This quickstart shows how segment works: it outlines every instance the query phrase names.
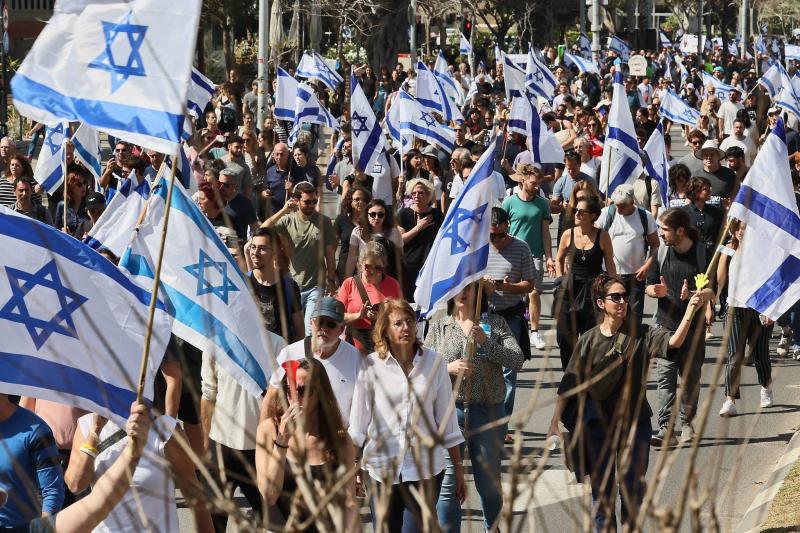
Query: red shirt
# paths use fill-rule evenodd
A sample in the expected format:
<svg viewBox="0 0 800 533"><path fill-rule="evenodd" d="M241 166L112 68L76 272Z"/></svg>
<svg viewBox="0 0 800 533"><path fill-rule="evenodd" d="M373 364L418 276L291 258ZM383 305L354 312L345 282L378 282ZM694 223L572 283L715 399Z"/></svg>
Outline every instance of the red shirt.
<svg viewBox="0 0 800 533"><path fill-rule="evenodd" d="M375 305L389 298L402 298L400 285L396 279L390 276L385 275L383 280L377 286L364 281L363 277L361 278L371 304ZM363 302L352 276L344 280L339 289L337 299L343 303L346 313L356 313L360 312L363 306ZM371 320L364 318L351 323L350 327L357 329L368 329L372 327ZM356 344L359 349L363 348L359 344L356 339Z"/></svg>

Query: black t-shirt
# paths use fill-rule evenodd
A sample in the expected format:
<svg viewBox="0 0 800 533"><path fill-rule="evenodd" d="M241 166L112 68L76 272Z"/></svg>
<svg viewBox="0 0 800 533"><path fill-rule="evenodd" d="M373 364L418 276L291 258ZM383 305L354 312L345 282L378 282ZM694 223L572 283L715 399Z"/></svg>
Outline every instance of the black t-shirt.
<svg viewBox="0 0 800 533"><path fill-rule="evenodd" d="M256 301L264 319L264 322L268 330L282 337L281 321L279 312L280 308L280 301L278 298L277 285L264 285L256 281L253 277L252 271L247 275L250 276ZM300 292L299 287L295 281L288 275L284 275L282 279L284 294L282 298L286 301L287 306L286 311L286 318L290 340L294 338L292 328L291 314L300 310Z"/></svg>
<svg viewBox="0 0 800 533"><path fill-rule="evenodd" d="M708 250L713 253L714 247L720 238L719 234L722 228L724 221L724 213L721 207L712 205L706 205L701 212L693 203L689 203L681 208L688 212L692 223L699 231L704 242Z"/></svg>
<svg viewBox="0 0 800 533"><path fill-rule="evenodd" d="M349 183L350 187L357 185L366 190L372 194L373 191L374 177L370 175L365 175L364 181L357 181L354 174L352 174L344 178L344 181Z"/></svg>
<svg viewBox="0 0 800 533"><path fill-rule="evenodd" d="M420 269L424 263L435 239L439 229L444 219L444 215L439 210L433 209L423 214L419 214L411 208L403 208L398 213L398 225L405 231L409 231L416 226L419 219L429 215L433 215L433 222L427 226L410 240L405 242L403 246L403 254L405 262L412 271Z"/></svg>
<svg viewBox="0 0 800 533"><path fill-rule="evenodd" d="M684 280L688 280L688 287L690 291L696 290L694 278L696 274L705 272L708 259L704 251L701 255L706 256L704 264L698 266L698 253L697 246L705 246L700 242L695 242L687 252L679 253L672 247L667 248L662 270L657 260L653 261L649 271L647 284L652 285L660 283L660 277L664 276L667 287L667 295L658 299L658 306L656 314L656 323L670 330L676 330L688 306L689 300L681 300L680 295Z"/></svg>
<svg viewBox="0 0 800 533"><path fill-rule="evenodd" d="M345 278L344 271L349 253L349 243L352 232L356 226L348 216L344 214L338 214L333 225L335 233L339 239L339 253L337 263L337 272L340 284Z"/></svg>
<svg viewBox="0 0 800 533"><path fill-rule="evenodd" d="M731 198L737 185L737 178L735 173L727 167L720 166L718 170L712 173L707 172L703 169L701 161L699 168L692 169L692 177L696 176L705 177L711 183L712 191L712 197L707 203L712 205L716 205L720 204L720 198Z"/></svg>
<svg viewBox="0 0 800 533"><path fill-rule="evenodd" d="M258 221L258 219L253 204L239 192L226 206L225 209L227 213L231 218L232 225L242 243L246 240L248 227L252 224Z"/></svg>

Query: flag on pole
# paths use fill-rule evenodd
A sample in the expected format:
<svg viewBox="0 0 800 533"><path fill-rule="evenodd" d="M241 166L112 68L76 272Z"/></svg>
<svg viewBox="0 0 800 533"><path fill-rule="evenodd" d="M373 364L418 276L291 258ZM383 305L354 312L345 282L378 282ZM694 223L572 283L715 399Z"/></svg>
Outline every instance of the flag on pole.
<svg viewBox="0 0 800 533"><path fill-rule="evenodd" d="M661 104L658 111L659 115L676 123L683 124L692 127L696 126L700 116L700 112L696 109L689 105L683 100L670 88L662 96Z"/></svg>
<svg viewBox="0 0 800 533"><path fill-rule="evenodd" d="M3 272L0 282L0 333L3 337L3 347L0 351L0 388L4 393L24 395L76 406L112 419L118 424L128 418L131 403L135 401L148 317L150 293L136 285L110 261L63 232L0 206L0 262ZM156 305L144 393L148 402L153 400L153 379L162 359L169 337L170 321L163 304Z"/></svg>
<svg viewBox="0 0 800 533"><path fill-rule="evenodd" d="M305 52L302 57L296 71L297 77L316 79L320 81L334 92L343 81L343 77L330 68L323 57L316 52Z"/></svg>
<svg viewBox="0 0 800 533"><path fill-rule="evenodd" d="M405 91L401 90L391 106L387 120L387 126L393 139L399 143L403 151L411 137L417 137L440 147L449 154L454 150L455 134L452 129L437 122L416 99Z"/></svg>
<svg viewBox="0 0 800 533"><path fill-rule="evenodd" d="M34 178L48 194L52 194L62 185L64 178L64 170L65 144L70 135L69 124L64 121L52 127L47 126L42 148L37 159L37 164L34 174Z"/></svg>
<svg viewBox="0 0 800 533"><path fill-rule="evenodd" d="M294 125L290 133L288 141L289 146L293 146L300 131L301 125L305 123L317 124L339 129L339 125L338 121L320 102L311 86L302 82L297 84L297 92L295 101L294 120Z"/></svg>
<svg viewBox="0 0 800 533"><path fill-rule="evenodd" d="M130 177L124 180L108 203L100 217L84 239L84 243L96 250L108 249L118 257L123 255L132 238L135 227L150 194L150 184L145 178L139 182L133 170Z"/></svg>
<svg viewBox="0 0 800 533"><path fill-rule="evenodd" d="M175 182L171 202L171 210L161 272L159 294L167 303L167 309L175 319L172 325L173 333L214 357L243 388L254 395L260 395L266 388L275 361L261 317L245 276L210 223L179 183ZM161 177L150 197L143 223L120 261L120 267L126 269L136 281L146 286L152 284L160 244L169 183Z"/></svg>
<svg viewBox="0 0 800 533"><path fill-rule="evenodd" d="M579 37L578 44L578 49L581 56L585 58L591 58L591 41L589 37L585 32L581 32Z"/></svg>
<svg viewBox="0 0 800 533"><path fill-rule="evenodd" d="M689 73L686 67L682 61L676 61L677 66L680 73L680 85L679 89L682 89L688 81L689 77Z"/></svg>
<svg viewBox="0 0 800 533"><path fill-rule="evenodd" d="M501 63L502 61L502 52L500 48L496 43L494 46L494 52L495 62L497 63Z"/></svg>
<svg viewBox="0 0 800 533"><path fill-rule="evenodd" d="M730 268L729 303L738 307L749 307L770 318L776 320L800 298L800 218L795 200L783 122L780 118L762 147L731 205L729 215L745 222L747 226L740 248L734 256Z"/></svg>
<svg viewBox="0 0 800 533"><path fill-rule="evenodd" d="M414 298L419 305L423 316L429 316L468 284L481 278L487 267L489 251L489 229L491 218L491 210L496 200L493 185L493 161L496 145L496 137L483 154L473 169L458 196L453 202L442 224L416 282Z"/></svg>
<svg viewBox="0 0 800 533"><path fill-rule="evenodd" d="M181 144L178 149L178 157L175 170L176 179L183 185L185 189L190 190L193 184L192 180L193 174L192 168L186 152L187 146ZM167 154L164 161L167 172L171 172L172 164L172 155Z"/></svg>
<svg viewBox="0 0 800 533"><path fill-rule="evenodd" d="M165 153L173 152L181 137L188 86L201 8L201 0L139 0L96 2L57 0L53 13L11 82L15 105L26 117L51 125L63 120L80 121L124 140ZM175 31L175 21L180 21L181 31Z"/></svg>
<svg viewBox="0 0 800 533"><path fill-rule="evenodd" d="M531 154L532 163L562 163L564 159L564 152L560 144L556 139L554 134L546 125L542 124L538 111L537 100L535 95L527 92L526 97L518 97L513 100L508 122L508 130L526 136Z"/></svg>
<svg viewBox="0 0 800 533"><path fill-rule="evenodd" d="M645 172L650 178L659 184L662 203L663 206L668 206L668 176L669 166L665 141L663 131L663 122L660 121L643 148L644 156L643 160Z"/></svg>
<svg viewBox="0 0 800 533"><path fill-rule="evenodd" d="M503 62L504 83L505 87L507 102L511 102L513 98L523 96L525 92L526 80L526 73L514 63L508 55L504 55Z"/></svg>
<svg viewBox="0 0 800 533"><path fill-rule="evenodd" d="M592 73L600 75L599 67L592 61L566 52L564 54L564 59L571 64L575 65L579 70L581 72L585 74Z"/></svg>
<svg viewBox="0 0 800 533"><path fill-rule="evenodd" d="M712 84L715 88L717 96L721 100L726 100L731 92L734 88L733 86L726 84L715 77L711 75L704 71L702 74L702 78L704 87L705 88Z"/></svg>
<svg viewBox="0 0 800 533"><path fill-rule="evenodd" d="M417 62L417 75L416 98L429 112L435 112L440 114L444 120L448 122L453 121L463 122L464 118L457 106L453 105L452 101L448 97L442 84L421 60Z"/></svg>
<svg viewBox="0 0 800 533"><path fill-rule="evenodd" d="M472 48L468 39L464 35L463 33L459 33L460 37L459 50L460 54L467 56L471 56L472 52Z"/></svg>
<svg viewBox="0 0 800 533"><path fill-rule="evenodd" d="M661 47L664 48L672 48L673 44L667 35L663 30L659 30L660 42Z"/></svg>
<svg viewBox="0 0 800 533"><path fill-rule="evenodd" d="M765 41L764 43L763 35L758 35L754 42L754 52L762 54L769 55L769 53Z"/></svg>
<svg viewBox="0 0 800 533"><path fill-rule="evenodd" d="M294 122L295 118L295 109L298 86L297 80L281 67L276 67L277 76L274 116L280 120L290 121Z"/></svg>
<svg viewBox="0 0 800 533"><path fill-rule="evenodd" d="M464 94L460 83L457 83L450 74L447 62L442 52L440 51L434 65L433 73L440 82L446 93L453 103L460 107L464 102Z"/></svg>
<svg viewBox="0 0 800 533"><path fill-rule="evenodd" d="M189 139L193 132L192 123L189 116L199 119L203 116L205 108L211 100L216 90L216 85L193 66L187 96L187 115L185 118L182 139Z"/></svg>
<svg viewBox="0 0 800 533"><path fill-rule="evenodd" d="M787 74L787 75L782 76L782 87L779 91L774 100L775 105L783 108L792 113L800 120L800 97L798 91L795 89L794 84ZM797 79L796 74L794 79Z"/></svg>
<svg viewBox="0 0 800 533"><path fill-rule="evenodd" d="M551 101L557 85L555 77L549 69L537 59L531 50L529 50L525 76L525 83L527 88L536 95Z"/></svg>
<svg viewBox="0 0 800 533"><path fill-rule="evenodd" d="M351 132L353 161L356 167L367 173L371 171L381 154L385 149L385 142L382 129L374 114L371 106L354 74L350 74L351 94L350 100L352 133Z"/></svg>
<svg viewBox="0 0 800 533"><path fill-rule="evenodd" d="M627 42L623 40L615 35L611 35L608 39L607 44L608 49L615 52L619 55L623 62L627 62L629 60L631 53L631 49Z"/></svg>
<svg viewBox="0 0 800 533"><path fill-rule="evenodd" d="M616 187L625 183L631 183L639 177L642 171L639 149L633 121L627 101L623 80L621 72L615 72L612 103L609 113L608 125L601 166L603 176L600 182L600 190L607 195L612 194Z"/></svg>
<svg viewBox="0 0 800 533"><path fill-rule="evenodd" d="M95 191L100 191L99 179L102 173L101 166L101 160L102 158L100 146L99 132L94 128L85 124L81 124L78 128L72 140L74 148L74 156L76 160L82 163L84 167L90 171L94 178Z"/></svg>

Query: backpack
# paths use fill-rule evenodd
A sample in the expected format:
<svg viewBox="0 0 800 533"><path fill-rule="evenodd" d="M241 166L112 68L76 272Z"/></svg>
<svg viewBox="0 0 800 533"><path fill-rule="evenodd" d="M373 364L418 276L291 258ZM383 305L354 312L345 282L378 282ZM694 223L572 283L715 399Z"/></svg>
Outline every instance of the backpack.
<svg viewBox="0 0 800 533"><path fill-rule="evenodd" d="M639 216L641 224L643 228L643 236L646 252L649 248L649 244L647 239L648 235L647 230L648 226L647 221L647 211L636 205L637 212ZM606 218L603 228L607 233L612 224L617 211L616 204L613 203L608 206Z"/></svg>

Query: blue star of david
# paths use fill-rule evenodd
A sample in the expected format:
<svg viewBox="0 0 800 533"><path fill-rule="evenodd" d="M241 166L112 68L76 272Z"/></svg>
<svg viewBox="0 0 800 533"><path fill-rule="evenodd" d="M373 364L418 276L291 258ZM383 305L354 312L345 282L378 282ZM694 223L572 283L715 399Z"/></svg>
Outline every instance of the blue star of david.
<svg viewBox="0 0 800 533"><path fill-rule="evenodd" d="M53 333L57 333L77 339L78 337L72 315L78 308L86 302L87 298L65 287L61 281L55 260L52 260L33 274L10 267L5 267L12 295L0 311L0 318L23 324L27 330L37 350L42 347ZM38 318L31 315L25 301L25 296L38 286L48 288L55 292L61 309L49 319Z"/></svg>
<svg viewBox="0 0 800 533"><path fill-rule="evenodd" d="M451 238L451 255L459 254L463 252L468 248L470 243L461 237L459 230L459 224L470 220L479 223L482 219L488 205L487 203L473 210L469 210L461 208L456 208L451 225L444 231L443 238Z"/></svg>
<svg viewBox="0 0 800 533"><path fill-rule="evenodd" d="M690 120L694 118L694 116L691 110L687 109L685 109L683 113L684 118L690 119Z"/></svg>
<svg viewBox="0 0 800 533"><path fill-rule="evenodd" d="M214 262L207 253L201 249L197 263L185 266L183 269L197 279L197 286L196 295L199 296L210 293L214 294L222 300L227 306L228 302L228 293L234 291L239 291L235 284L233 284L227 274L228 262ZM214 286L206 279L205 274L207 268L213 268L221 275L222 281L220 285Z"/></svg>
<svg viewBox="0 0 800 533"><path fill-rule="evenodd" d="M539 71L538 68L534 73L534 78L535 76L537 82L540 83L542 83L544 78L543 74L540 69Z"/></svg>
<svg viewBox="0 0 800 533"><path fill-rule="evenodd" d="M44 143L49 149L52 155L54 155L61 149L65 134L63 123L59 123L58 125L52 128L48 128Z"/></svg>
<svg viewBox="0 0 800 533"><path fill-rule="evenodd" d="M368 132L369 130L366 125L367 117L359 115L357 112L353 112L351 118L353 123L358 123L358 127L357 127L352 130L352 134L358 137L362 133Z"/></svg>
<svg viewBox="0 0 800 533"><path fill-rule="evenodd" d="M421 116L421 118L425 123L428 128L430 128L434 127L437 123L435 119L428 113L424 111L422 111Z"/></svg>
<svg viewBox="0 0 800 533"><path fill-rule="evenodd" d="M109 72L111 76L111 90L112 94L124 84L130 76L146 76L140 52L148 26L133 24L129 23L133 12L129 11L127 15L119 22L102 21L103 31L105 35L105 50L94 60L87 67ZM130 53L125 63L118 63L113 55L112 48L117 37L122 34L127 35L127 39L130 46Z"/></svg>

